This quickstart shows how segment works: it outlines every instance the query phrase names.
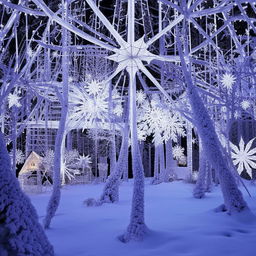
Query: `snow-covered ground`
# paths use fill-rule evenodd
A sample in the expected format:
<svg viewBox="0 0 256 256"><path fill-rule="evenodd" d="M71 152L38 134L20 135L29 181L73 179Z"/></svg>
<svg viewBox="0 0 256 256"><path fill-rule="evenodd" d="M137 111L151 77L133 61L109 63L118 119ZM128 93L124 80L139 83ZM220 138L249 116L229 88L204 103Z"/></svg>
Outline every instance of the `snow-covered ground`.
<svg viewBox="0 0 256 256"><path fill-rule="evenodd" d="M57 256L163 256L167 255L178 256L220 256L224 255L241 256L256 256L255 242L256 236L256 217L246 213L231 217L224 213L216 213L212 210L223 202L219 187L215 187L212 192L203 199L193 199L192 194L193 185L181 181L156 185L149 185L147 179L145 190L146 222L150 231L143 241L123 244L116 238L126 230L129 220L132 190L132 181L122 184L120 188L120 202L116 204L106 204L100 207L87 207L83 204L83 200L92 197L97 198L101 193L104 184L92 185L83 185L65 186L62 190L62 201L56 216L52 222L52 228L46 233L54 247ZM45 214L45 210L49 197L49 193L32 195L30 197L37 210L41 221ZM252 211L256 216L256 186L248 186L253 197L251 198L244 192L245 197Z"/></svg>

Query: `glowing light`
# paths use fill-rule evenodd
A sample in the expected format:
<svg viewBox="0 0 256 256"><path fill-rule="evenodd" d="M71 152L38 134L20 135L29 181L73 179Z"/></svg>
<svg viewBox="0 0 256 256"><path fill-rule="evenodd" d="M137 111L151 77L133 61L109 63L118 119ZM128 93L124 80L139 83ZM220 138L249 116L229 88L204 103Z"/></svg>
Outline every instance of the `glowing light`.
<svg viewBox="0 0 256 256"><path fill-rule="evenodd" d="M229 73L225 73L222 77L220 81L221 81L221 83L223 86L224 87L228 89L232 89L233 86L236 80L235 76L233 76L233 75Z"/></svg>

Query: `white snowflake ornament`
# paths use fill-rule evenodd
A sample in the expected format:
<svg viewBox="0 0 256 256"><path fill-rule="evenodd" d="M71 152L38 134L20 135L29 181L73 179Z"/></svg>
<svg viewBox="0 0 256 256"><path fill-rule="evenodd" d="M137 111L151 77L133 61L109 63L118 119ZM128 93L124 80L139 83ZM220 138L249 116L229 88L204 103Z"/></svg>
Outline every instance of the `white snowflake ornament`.
<svg viewBox="0 0 256 256"><path fill-rule="evenodd" d="M120 117L121 117L123 113L123 109L121 104L119 104L115 106L113 112L114 114Z"/></svg>
<svg viewBox="0 0 256 256"><path fill-rule="evenodd" d="M136 95L136 99L138 104L143 104L145 102L146 98L146 97L145 93L141 90L140 90L138 91L137 91Z"/></svg>
<svg viewBox="0 0 256 256"><path fill-rule="evenodd" d="M245 145L243 138L241 138L239 144L239 146L237 146L230 142L230 146L232 150L231 155L234 165L237 166L238 164L237 170L240 175L244 169L252 179L252 169L256 169L256 162L255 164L256 158L256 148L251 148L255 138L252 139Z"/></svg>
<svg viewBox="0 0 256 256"><path fill-rule="evenodd" d="M21 98L22 97L18 96L17 92L12 93L14 94L10 93L8 96L8 102L9 108L14 107L12 106L21 107L21 105L19 101Z"/></svg>
<svg viewBox="0 0 256 256"><path fill-rule="evenodd" d="M245 110L247 110L250 106L250 102L247 100L243 100L240 105L241 105L241 107Z"/></svg>
<svg viewBox="0 0 256 256"><path fill-rule="evenodd" d="M91 80L93 81L87 82L87 86L88 85L86 89L88 90L86 91L90 94L88 95L94 94L94 95L99 93L103 90L103 86L102 83L96 80Z"/></svg>
<svg viewBox="0 0 256 256"><path fill-rule="evenodd" d="M184 156L184 148L180 147L182 146L177 145L175 146L174 146L172 151L174 159L178 159L176 160L183 158Z"/></svg>
<svg viewBox="0 0 256 256"><path fill-rule="evenodd" d="M235 76L229 73L226 73L222 76L221 80L220 80L222 85L229 90L232 89L233 86L236 81L236 80Z"/></svg>

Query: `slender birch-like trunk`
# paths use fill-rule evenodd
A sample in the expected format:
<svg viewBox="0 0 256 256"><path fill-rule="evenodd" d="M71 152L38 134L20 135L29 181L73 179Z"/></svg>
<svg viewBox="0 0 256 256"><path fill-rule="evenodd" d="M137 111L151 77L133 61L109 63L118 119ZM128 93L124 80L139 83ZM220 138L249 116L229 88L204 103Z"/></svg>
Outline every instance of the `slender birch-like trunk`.
<svg viewBox="0 0 256 256"><path fill-rule="evenodd" d="M231 171L228 166L227 162L223 155L223 150L216 133L214 127L213 123L198 93L196 86L194 85L191 73L188 69L185 58L181 45L179 38L177 44L184 76L187 87L187 94L192 110L194 122L197 129L199 135L202 141L202 145L206 156L218 174L219 179L224 200L224 205L222 210L226 210L230 214L241 211L249 207L244 200L241 192L238 188L233 175ZM186 59L190 59L187 54Z"/></svg>
<svg viewBox="0 0 256 256"><path fill-rule="evenodd" d="M53 191L49 202L47 208L47 212L46 216L44 220L44 227L49 229L51 221L55 214L59 205L61 194L61 178L62 152L62 144L64 139L67 115L68 111L68 69L69 65L68 60L69 62L68 55L68 33L67 29L63 28L63 32L62 43L63 41L62 50L63 55L62 58L62 80L63 86L62 95L60 95L61 99L60 98L61 104L61 115L59 125L55 142L54 163L54 172L53 187ZM63 16L66 21L67 19L68 5L66 0L62 0L63 12Z"/></svg>

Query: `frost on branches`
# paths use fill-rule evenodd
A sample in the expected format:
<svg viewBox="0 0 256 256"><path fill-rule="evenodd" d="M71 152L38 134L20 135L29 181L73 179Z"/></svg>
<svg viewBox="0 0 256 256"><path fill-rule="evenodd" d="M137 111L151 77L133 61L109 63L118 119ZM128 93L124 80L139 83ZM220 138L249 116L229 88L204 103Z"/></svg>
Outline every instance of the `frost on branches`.
<svg viewBox="0 0 256 256"><path fill-rule="evenodd" d="M44 233L43 229L39 223L37 214L29 199L24 195L20 188L18 183L11 170L10 159L5 146L3 135L0 133L0 255L41 255L50 256L54 255L53 247L52 247Z"/></svg>

